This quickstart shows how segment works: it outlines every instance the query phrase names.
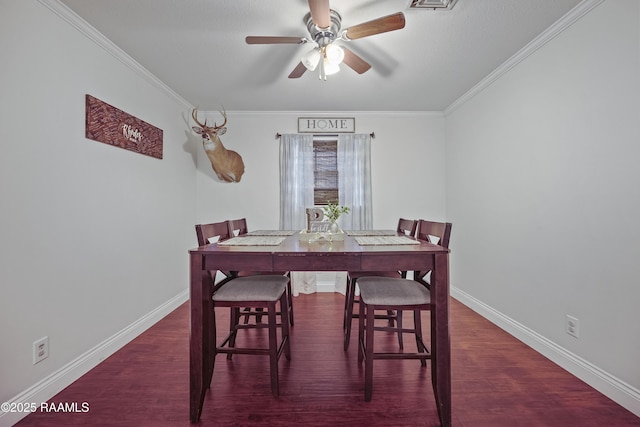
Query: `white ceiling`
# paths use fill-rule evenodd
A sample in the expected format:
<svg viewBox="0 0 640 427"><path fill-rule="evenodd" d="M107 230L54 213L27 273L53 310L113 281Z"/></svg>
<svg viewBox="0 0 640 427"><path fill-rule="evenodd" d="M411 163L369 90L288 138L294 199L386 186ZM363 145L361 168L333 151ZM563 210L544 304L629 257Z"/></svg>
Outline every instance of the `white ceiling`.
<svg viewBox="0 0 640 427"><path fill-rule="evenodd" d="M445 109L578 4L581 0L459 0L451 11L440 11L408 9L411 0L331 0L331 6L342 14L342 29L401 10L406 16L406 28L349 42L348 47L372 65L372 69L361 75L344 66L340 73L320 82L315 72L307 72L299 79L286 78L312 45L246 45L244 38L248 35L308 37L303 17L308 10L308 0L60 0L183 98L204 110L218 110L222 104L229 111L441 111Z"/></svg>

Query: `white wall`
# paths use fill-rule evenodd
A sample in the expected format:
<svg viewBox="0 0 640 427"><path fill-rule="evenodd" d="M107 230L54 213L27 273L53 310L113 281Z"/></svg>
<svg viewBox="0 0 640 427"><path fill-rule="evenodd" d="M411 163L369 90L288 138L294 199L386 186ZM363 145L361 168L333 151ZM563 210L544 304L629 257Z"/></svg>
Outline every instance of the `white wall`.
<svg viewBox="0 0 640 427"><path fill-rule="evenodd" d="M230 218L247 217L249 229L277 228L279 221L279 140L275 140L276 133L297 133L297 118L303 116L334 116L355 117L356 132L363 133L376 132L372 144L373 215L375 228L394 228L399 217L445 219L445 171L444 118L441 113L337 112L302 113L288 112L273 113L259 112L228 112L227 133L221 138L226 147L240 153L244 159L246 170L241 182L229 184L218 182L202 149L198 151L197 208L198 222L212 222ZM220 116L214 112L207 115L208 119L221 121Z"/></svg>
<svg viewBox="0 0 640 427"><path fill-rule="evenodd" d="M8 401L38 383L46 388L42 381L166 303L178 304L188 297L188 249L193 246L192 237L195 218L195 147L189 146L185 129L189 106L131 68L35 0L0 0L0 145L0 198L1 202L0 241L0 402ZM164 158L160 160L85 139L85 94L90 94L164 130ZM32 342L48 335L51 356L37 365L32 365ZM89 365L99 360L86 360Z"/></svg>
<svg viewBox="0 0 640 427"><path fill-rule="evenodd" d="M640 235L640 166L640 4L635 0L610 0L603 3L469 101L447 115L447 218L454 223L452 237L452 282L457 296L540 350L640 415L640 340L637 330L640 323L639 249ZM579 318L579 340L565 334L565 315Z"/></svg>

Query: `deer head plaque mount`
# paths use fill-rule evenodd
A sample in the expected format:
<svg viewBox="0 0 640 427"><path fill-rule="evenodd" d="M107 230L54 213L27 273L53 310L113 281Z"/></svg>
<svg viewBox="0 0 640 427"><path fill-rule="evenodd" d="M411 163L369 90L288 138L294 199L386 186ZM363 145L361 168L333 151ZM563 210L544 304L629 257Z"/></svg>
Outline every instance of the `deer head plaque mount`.
<svg viewBox="0 0 640 427"><path fill-rule="evenodd" d="M207 126L207 121L201 123L197 118L198 111L196 107L192 111L192 118L198 126L192 126L193 131L201 135L204 149L211 163L212 168L220 180L226 182L239 182L244 172L245 167L241 156L236 152L225 148L219 137L225 133L227 128L225 126L227 122L226 111L220 111L225 121L219 126L214 122L214 126Z"/></svg>

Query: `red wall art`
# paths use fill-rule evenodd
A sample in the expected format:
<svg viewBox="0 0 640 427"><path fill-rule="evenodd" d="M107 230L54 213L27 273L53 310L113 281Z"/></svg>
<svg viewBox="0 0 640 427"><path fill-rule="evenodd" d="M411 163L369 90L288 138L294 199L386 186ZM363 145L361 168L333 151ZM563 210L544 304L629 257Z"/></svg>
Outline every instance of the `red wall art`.
<svg viewBox="0 0 640 427"><path fill-rule="evenodd" d="M162 159L163 153L163 134L162 130L106 103L92 96L86 94L86 138L157 158Z"/></svg>

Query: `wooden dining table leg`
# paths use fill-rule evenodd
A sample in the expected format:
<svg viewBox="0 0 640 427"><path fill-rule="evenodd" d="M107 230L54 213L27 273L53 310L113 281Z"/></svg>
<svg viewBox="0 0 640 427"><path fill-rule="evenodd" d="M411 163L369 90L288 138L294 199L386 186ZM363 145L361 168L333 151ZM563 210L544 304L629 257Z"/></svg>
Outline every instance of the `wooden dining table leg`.
<svg viewBox="0 0 640 427"><path fill-rule="evenodd" d="M198 254L191 254L190 259L190 322L191 326L190 341L190 419L192 423L199 421L206 391L210 384L213 370L213 361L214 353L211 349L211 343L215 341L215 326L212 321L213 316L211 295L213 283L207 271L203 270L203 256Z"/></svg>
<svg viewBox="0 0 640 427"><path fill-rule="evenodd" d="M434 306L432 310L432 332L431 336L433 360L431 365L433 389L436 400L441 425L445 427L451 426L452 419L451 400L451 365L449 323L449 275L448 254L434 254L435 260L431 280L431 293Z"/></svg>

